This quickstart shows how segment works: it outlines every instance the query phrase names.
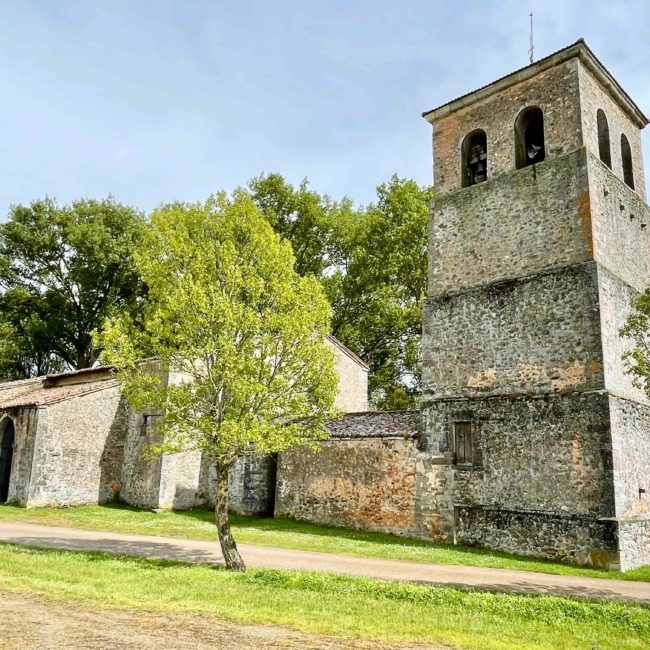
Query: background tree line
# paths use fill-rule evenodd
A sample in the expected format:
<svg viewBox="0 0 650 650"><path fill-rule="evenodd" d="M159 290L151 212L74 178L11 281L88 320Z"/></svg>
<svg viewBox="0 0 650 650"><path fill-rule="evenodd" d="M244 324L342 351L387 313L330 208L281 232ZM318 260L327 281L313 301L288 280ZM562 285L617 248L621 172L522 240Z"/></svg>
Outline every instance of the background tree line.
<svg viewBox="0 0 650 650"><path fill-rule="evenodd" d="M426 229L432 189L395 176L377 188L377 200L368 206L356 206L347 197L337 202L312 190L306 180L295 188L277 173L251 179L246 190L265 219L293 247L296 271L303 276L315 276L322 285L333 309L332 333L370 365L370 392L373 405L383 410L416 407L420 385L419 357L421 330L421 309L426 290ZM0 224L0 378L4 380L24 378L62 370L89 367L100 357L92 335L110 316L126 313L137 324L147 295L147 286L137 271L132 256L141 242L147 216L110 198L103 200L81 200L60 208L52 199L37 200L28 206L12 206L7 222Z"/></svg>

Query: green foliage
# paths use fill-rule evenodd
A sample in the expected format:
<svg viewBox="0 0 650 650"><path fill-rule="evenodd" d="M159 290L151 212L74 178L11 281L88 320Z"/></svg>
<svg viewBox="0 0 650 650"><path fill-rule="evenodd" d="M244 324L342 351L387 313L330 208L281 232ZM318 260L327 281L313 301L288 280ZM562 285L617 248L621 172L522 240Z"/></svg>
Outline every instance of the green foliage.
<svg viewBox="0 0 650 650"><path fill-rule="evenodd" d="M316 279L297 275L290 244L281 241L244 191L237 191L231 198L222 193L198 204L171 204L155 211L135 257L136 268L149 287L149 299L144 311L142 330L127 316L109 318L100 341L105 348L103 360L116 366L127 398L138 410L155 409L164 412L156 428L162 439L155 452L198 449L221 468L228 468L241 454L278 452L322 437L324 419L330 415L337 385L332 352L324 341L330 326L330 308ZM156 357L157 362L141 363L143 357ZM169 383L162 378L168 370L172 374Z"/></svg>
<svg viewBox="0 0 650 650"><path fill-rule="evenodd" d="M420 345L423 301L426 293L427 254L426 249L429 205L432 198L432 189L418 186L415 182L393 177L390 182L379 186L377 203L368 207L355 235L355 240L345 272L337 274L327 284L335 311L333 333L363 357L371 368L370 389L373 402L381 409L401 409L417 405L420 386Z"/></svg>
<svg viewBox="0 0 650 650"><path fill-rule="evenodd" d="M13 370L9 373L18 376L28 376L60 369L65 366L72 368L89 367L97 360L98 350L93 346L92 333L111 314L118 310L136 313L141 304L144 288L133 266L131 254L141 232L144 220L139 213L110 199L100 201L81 200L60 208L51 198L37 201L28 206L12 206L8 221L0 225L0 286L3 290L0 301L3 322L10 323L15 340Z"/></svg>
<svg viewBox="0 0 650 650"><path fill-rule="evenodd" d="M296 190L279 174L257 176L249 182L249 190L254 201L264 216L276 232L292 244L295 261L295 270L301 275L312 275L321 277L336 259L337 243L333 235L339 213L349 207L349 202L339 205L309 189L307 181L303 181Z"/></svg>
<svg viewBox="0 0 650 650"><path fill-rule="evenodd" d="M16 365L16 361L20 352L20 340L15 329L11 323L4 320L0 320L0 380L11 380L17 378Z"/></svg>
<svg viewBox="0 0 650 650"><path fill-rule="evenodd" d="M622 356L627 368L627 372L633 377L634 385L642 389L650 396L650 288L644 293L638 297L634 304L634 310L627 320L625 325L620 332L621 336L632 338L633 347Z"/></svg>
<svg viewBox="0 0 650 650"><path fill-rule="evenodd" d="M297 256L296 270L302 274L311 273L320 278L333 308L332 333L370 364L370 391L372 404L379 409L402 409L416 406L419 393L422 304L426 291L426 232L432 188L418 186L415 182L395 177L377 188L378 203L356 210L348 199L337 203L310 190L305 180L297 190L276 173L254 179L249 185L253 198L275 230L292 243Z"/></svg>

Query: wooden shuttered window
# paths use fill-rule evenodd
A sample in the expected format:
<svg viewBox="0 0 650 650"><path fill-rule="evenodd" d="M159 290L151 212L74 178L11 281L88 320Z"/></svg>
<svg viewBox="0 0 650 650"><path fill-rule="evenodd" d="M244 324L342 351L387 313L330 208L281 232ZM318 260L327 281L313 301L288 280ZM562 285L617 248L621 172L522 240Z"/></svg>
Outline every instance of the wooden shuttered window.
<svg viewBox="0 0 650 650"><path fill-rule="evenodd" d="M453 440L456 465L472 465L474 462L474 452L473 435L471 422L467 421L461 421L453 423Z"/></svg>

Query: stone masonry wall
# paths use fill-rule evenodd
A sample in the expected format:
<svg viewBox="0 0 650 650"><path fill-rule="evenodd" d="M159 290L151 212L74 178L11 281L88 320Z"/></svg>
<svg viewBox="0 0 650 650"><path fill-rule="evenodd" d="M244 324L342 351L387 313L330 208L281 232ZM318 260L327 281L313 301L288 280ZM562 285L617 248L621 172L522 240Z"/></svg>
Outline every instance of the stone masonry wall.
<svg viewBox="0 0 650 650"><path fill-rule="evenodd" d="M369 530L390 532L403 535L416 533L415 485L416 481L416 447L413 440L399 439L366 438L349 440L333 440L321 443L321 452L300 449L281 454L278 467L275 514L324 524Z"/></svg>
<svg viewBox="0 0 650 650"><path fill-rule="evenodd" d="M577 516L556 515L541 513L475 508L457 508L456 519L456 539L462 544L479 545L521 555L541 557L578 564L589 564L606 569L618 567L616 522Z"/></svg>
<svg viewBox="0 0 650 650"><path fill-rule="evenodd" d="M575 150L582 146L578 66L577 58L547 70L531 79L513 85L501 92L467 106L439 119L434 126L434 170L436 193L440 195L459 189L461 185L461 146L466 135L479 128L484 130L487 136L488 170L488 181L515 169L515 147L514 126L517 115L526 107L537 106L543 110L546 147L546 158L553 158Z"/></svg>
<svg viewBox="0 0 650 650"><path fill-rule="evenodd" d="M161 477L158 507L164 509L174 509L179 510L193 508L197 503L197 495L199 491L199 481L201 465L201 451L189 451L172 454L165 454L161 460Z"/></svg>
<svg viewBox="0 0 650 650"><path fill-rule="evenodd" d="M596 157L588 155L589 193L594 246L594 258L611 273L639 292L644 290L650 283L650 209L645 202L619 179Z"/></svg>
<svg viewBox="0 0 650 650"><path fill-rule="evenodd" d="M593 74L580 62L579 67L579 87L584 145L594 157L599 158L597 115L598 109L602 109L607 117L609 130L612 171L622 182L623 176L621 152L621 134L625 134L629 142L632 154L635 191L644 201L646 197L641 136L639 127L635 125L607 90L603 88Z"/></svg>
<svg viewBox="0 0 650 650"><path fill-rule="evenodd" d="M147 447L158 440L155 427L157 415L153 414L144 415L130 410L124 453L124 463L122 475L123 486L120 497L124 502L136 507L152 509L159 508L162 457L151 458L147 457Z"/></svg>
<svg viewBox="0 0 650 650"><path fill-rule="evenodd" d="M359 412L368 410L368 370L360 365L356 360L335 345L331 345L334 351L335 371L339 377L338 390L334 406L344 412Z"/></svg>
<svg viewBox="0 0 650 650"><path fill-rule="evenodd" d="M650 564L650 521L646 518L642 518L637 520L632 519L626 520L620 520L618 523L618 543L620 551L620 570L627 571Z"/></svg>
<svg viewBox="0 0 650 650"><path fill-rule="evenodd" d="M609 272L603 266L598 266L598 280L600 301L601 323L605 380L605 387L614 395L635 401L642 404L650 405L650 399L641 388L633 386L632 377L625 372L626 367L622 359L623 354L633 346L632 339L620 336L620 330L625 323L628 316L632 311L632 301L638 296L638 292Z"/></svg>
<svg viewBox="0 0 650 650"><path fill-rule="evenodd" d="M271 456L260 456L248 455L240 458L231 469L229 479L229 509L233 512L243 515L272 515L275 495L276 459ZM217 475L216 468L203 460L199 485L199 499L205 505L214 507Z"/></svg>
<svg viewBox="0 0 650 650"><path fill-rule="evenodd" d="M471 421L474 436L475 464L470 468L455 468L453 480L454 506L492 508L525 512L531 511L555 515L588 515L594 518L614 516L614 500L612 480L612 456L607 395L602 392L534 397L434 401L424 406L424 430L430 439L426 447L434 456L449 452L454 421Z"/></svg>
<svg viewBox="0 0 650 650"><path fill-rule="evenodd" d="M616 515L624 519L635 518L643 518L650 522L650 406L614 396L609 396L612 422L612 434L614 469L614 486L616 497ZM645 560L650 564L650 556Z"/></svg>
<svg viewBox="0 0 650 650"><path fill-rule="evenodd" d="M445 397L526 394L599 389L603 387L601 340L599 326L598 291L596 265L592 262L515 281L505 281L470 291L427 299L424 310L423 339L423 400Z"/></svg>
<svg viewBox="0 0 650 650"><path fill-rule="evenodd" d="M128 409L118 387L109 388L47 406L47 430L38 430L32 468L31 488L28 505L33 506L55 505L60 506L102 503L114 498L120 493L124 436L127 427Z"/></svg>
<svg viewBox="0 0 650 650"><path fill-rule="evenodd" d="M442 438L424 446L411 438L354 437L348 439L336 438L322 444L319 452L296 450L279 456L275 515L332 525L490 547L518 554L539 556L609 567L618 561L611 486L611 453L607 425L607 396L601 392L581 395L514 400L501 399L440 402L425 408L428 426ZM477 441L482 460L479 468L461 470L451 464L447 441L453 418L460 413L463 418L472 417L477 427Z"/></svg>
<svg viewBox="0 0 650 650"><path fill-rule="evenodd" d="M429 227L429 295L434 296L492 282L530 274L566 265L576 264L590 259L592 247L586 156L583 149L572 153L436 198L432 205ZM562 192L552 190L561 186Z"/></svg>

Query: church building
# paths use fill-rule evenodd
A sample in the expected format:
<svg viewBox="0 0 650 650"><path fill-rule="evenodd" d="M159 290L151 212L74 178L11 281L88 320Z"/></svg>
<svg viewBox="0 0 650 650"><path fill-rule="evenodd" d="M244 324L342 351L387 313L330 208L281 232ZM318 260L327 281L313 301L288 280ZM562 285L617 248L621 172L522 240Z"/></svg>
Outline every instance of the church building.
<svg viewBox="0 0 650 650"><path fill-rule="evenodd" d="M650 209L647 205L640 133L649 120L582 40L423 115L432 126L435 197L430 212L428 246L428 293L423 312L423 390L420 410L382 413L366 410L367 366L333 339L340 375L339 399L345 414L328 424L330 436L318 453L300 448L272 458L244 458L232 476L232 507L240 512L267 513L328 524L485 547L520 554L626 570L650 563L650 398L632 383L621 358L632 343L619 335L635 297L650 286ZM142 507L186 507L211 501L211 474L198 457L166 456L153 465L143 460L143 448L155 433L155 414L135 414L125 407L110 372L99 370L0 385L0 457L0 498L28 505L94 502L117 498Z"/></svg>

